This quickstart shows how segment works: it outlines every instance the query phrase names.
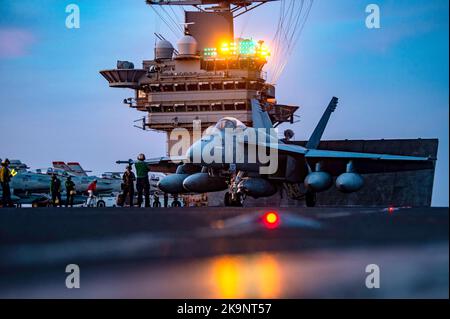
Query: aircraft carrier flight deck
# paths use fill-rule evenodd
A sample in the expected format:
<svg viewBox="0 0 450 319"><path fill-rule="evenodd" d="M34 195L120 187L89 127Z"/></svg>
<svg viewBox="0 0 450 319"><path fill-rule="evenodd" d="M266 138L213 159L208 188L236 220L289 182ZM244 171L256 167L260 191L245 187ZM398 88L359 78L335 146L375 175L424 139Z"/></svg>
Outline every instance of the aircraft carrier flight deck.
<svg viewBox="0 0 450 319"><path fill-rule="evenodd" d="M448 298L448 208L239 208L205 207L201 208L153 208L149 209L127 208L71 208L2 209L0 216L1 257L0 270L3 274L0 284L1 298L45 298L49 297L68 298L348 298L402 298L431 297ZM81 289L67 289L65 285L66 267L70 263L81 267ZM367 289L365 285L366 267L373 264L379 266L382 276L380 289Z"/></svg>

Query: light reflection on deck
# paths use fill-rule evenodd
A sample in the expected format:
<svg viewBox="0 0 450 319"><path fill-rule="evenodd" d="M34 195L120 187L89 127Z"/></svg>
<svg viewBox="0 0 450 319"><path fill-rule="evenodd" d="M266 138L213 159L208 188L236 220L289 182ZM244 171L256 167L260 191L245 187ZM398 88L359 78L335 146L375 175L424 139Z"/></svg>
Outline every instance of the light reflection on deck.
<svg viewBox="0 0 450 319"><path fill-rule="evenodd" d="M252 256L223 256L212 259L210 265L209 280L213 289L211 298L276 298L280 297L281 284L282 280L279 262L275 256L270 254L264 254Z"/></svg>

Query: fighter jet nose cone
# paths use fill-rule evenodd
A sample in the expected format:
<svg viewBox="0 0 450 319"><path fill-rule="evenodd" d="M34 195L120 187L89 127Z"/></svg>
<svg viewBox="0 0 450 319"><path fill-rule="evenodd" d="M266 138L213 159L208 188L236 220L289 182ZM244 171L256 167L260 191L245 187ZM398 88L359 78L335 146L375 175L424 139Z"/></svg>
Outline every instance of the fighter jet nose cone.
<svg viewBox="0 0 450 319"><path fill-rule="evenodd" d="M187 158L190 163L198 164L202 163L202 141L200 140L191 145L188 150L187 153Z"/></svg>
<svg viewBox="0 0 450 319"><path fill-rule="evenodd" d="M186 154L186 155L188 162L193 163L194 155L194 151L192 146L190 147L189 148Z"/></svg>

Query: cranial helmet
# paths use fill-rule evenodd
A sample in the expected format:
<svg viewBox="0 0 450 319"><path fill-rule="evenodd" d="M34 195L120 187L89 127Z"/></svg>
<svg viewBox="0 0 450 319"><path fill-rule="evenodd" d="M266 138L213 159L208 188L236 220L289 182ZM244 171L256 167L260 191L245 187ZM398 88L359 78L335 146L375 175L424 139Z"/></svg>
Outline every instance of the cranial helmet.
<svg viewBox="0 0 450 319"><path fill-rule="evenodd" d="M141 153L141 154L138 155L138 160L142 161L145 160L145 155Z"/></svg>

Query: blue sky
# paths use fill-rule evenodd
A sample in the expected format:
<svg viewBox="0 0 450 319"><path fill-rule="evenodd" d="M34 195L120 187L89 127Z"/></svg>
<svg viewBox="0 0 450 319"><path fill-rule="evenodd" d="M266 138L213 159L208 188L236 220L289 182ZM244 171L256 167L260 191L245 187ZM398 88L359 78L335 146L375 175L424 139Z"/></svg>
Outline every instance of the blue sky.
<svg viewBox="0 0 450 319"><path fill-rule="evenodd" d="M52 160L80 161L84 167L98 173L123 168L114 164L115 160L133 157L141 151L151 157L165 155L165 135L157 133L140 131L132 126L133 122L144 114L125 107L120 101L133 95L130 90L111 89L97 71L114 67L117 59L133 61L138 67L142 60L153 58L154 31L161 32L174 42L176 38L168 32L143 0L126 1L116 0L40 0L0 0L0 109L2 114L0 147L0 157L18 158L35 168L48 166ZM440 143L433 199L433 205L448 205L449 171L448 145L449 85L448 0L337 1L333 0L316 0L306 27L285 71L276 85L279 102L303 106L300 111L301 121L293 126L297 139L307 139L332 95L339 96L340 104L325 133L325 139L440 138ZM270 40L274 33L278 4L268 4L237 20L236 33L253 38ZM381 9L381 30L370 30L365 27L365 7L370 3L377 3ZM81 28L69 30L65 26L65 7L71 3L79 4L81 12Z"/></svg>

